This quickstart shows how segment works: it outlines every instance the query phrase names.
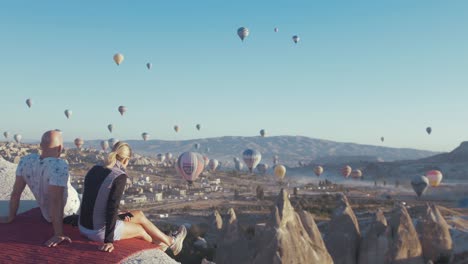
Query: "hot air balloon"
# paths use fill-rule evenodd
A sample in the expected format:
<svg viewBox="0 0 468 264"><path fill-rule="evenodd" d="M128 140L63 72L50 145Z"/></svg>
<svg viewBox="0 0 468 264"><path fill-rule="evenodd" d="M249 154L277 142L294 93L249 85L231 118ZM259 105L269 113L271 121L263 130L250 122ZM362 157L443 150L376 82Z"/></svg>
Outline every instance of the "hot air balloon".
<svg viewBox="0 0 468 264"><path fill-rule="evenodd" d="M20 134L15 134L14 137L14 141L15 139L16 143L20 143L22 139L22 135Z"/></svg>
<svg viewBox="0 0 468 264"><path fill-rule="evenodd" d="M208 166L210 170L210 171L215 172L219 165L219 161L215 159L211 159L210 161L209 159L209 163Z"/></svg>
<svg viewBox="0 0 468 264"><path fill-rule="evenodd" d="M425 192L429 185L429 179L424 176L415 176L411 181L411 185L413 189L416 193L419 198Z"/></svg>
<svg viewBox="0 0 468 264"><path fill-rule="evenodd" d="M177 161L176 165L177 169L181 176L191 184L197 179L200 174L204 169L204 164L203 156L197 153L191 152L185 152L180 155Z"/></svg>
<svg viewBox="0 0 468 264"><path fill-rule="evenodd" d="M169 153L169 152L165 154L166 161L167 160L169 161L172 160L173 156L172 153Z"/></svg>
<svg viewBox="0 0 468 264"><path fill-rule="evenodd" d="M163 154L158 154L157 156L157 160L161 163L163 163L165 160L166 156Z"/></svg>
<svg viewBox="0 0 468 264"><path fill-rule="evenodd" d="M235 169L238 171L242 171L243 168L243 164L240 162L235 162Z"/></svg>
<svg viewBox="0 0 468 264"><path fill-rule="evenodd" d="M80 138L76 138L74 141L75 146L79 149L83 146L84 142L84 140Z"/></svg>
<svg viewBox="0 0 468 264"><path fill-rule="evenodd" d="M319 166L317 166L314 168L314 172L317 177L318 177L322 174L324 170L323 167Z"/></svg>
<svg viewBox="0 0 468 264"><path fill-rule="evenodd" d="M10 138L9 137L9 132L7 131L6 130L3 134L6 139Z"/></svg>
<svg viewBox="0 0 468 264"><path fill-rule="evenodd" d="M114 145L119 142L119 140L114 138L112 138L108 140L109 146L112 150L114 146Z"/></svg>
<svg viewBox="0 0 468 264"><path fill-rule="evenodd" d="M428 171L425 176L426 176L429 182L429 184L433 187L435 187L439 186L443 177L442 173L440 171L436 170L430 170L432 171Z"/></svg>
<svg viewBox="0 0 468 264"><path fill-rule="evenodd" d="M342 175L346 178L348 178L352 171L352 168L351 167L347 165L348 166L343 167L341 171Z"/></svg>
<svg viewBox="0 0 468 264"><path fill-rule="evenodd" d="M147 133L145 132L141 134L143 140L146 141L149 139L150 135Z"/></svg>
<svg viewBox="0 0 468 264"><path fill-rule="evenodd" d="M240 27L237 31L237 33L239 37L243 42L245 38L249 36L249 32L248 28L242 27Z"/></svg>
<svg viewBox="0 0 468 264"><path fill-rule="evenodd" d="M198 150L200 148L200 144L199 143L195 143L194 146L194 148Z"/></svg>
<svg viewBox="0 0 468 264"><path fill-rule="evenodd" d="M286 167L282 165L276 165L274 169L274 173L278 180L279 181L281 182L284 178L286 173Z"/></svg>
<svg viewBox="0 0 468 264"><path fill-rule="evenodd" d="M384 137L381 137L381 142L384 142Z"/></svg>
<svg viewBox="0 0 468 264"><path fill-rule="evenodd" d="M177 125L174 126L174 130L177 134L179 131L179 126Z"/></svg>
<svg viewBox="0 0 468 264"><path fill-rule="evenodd" d="M146 66L149 71L152 67L152 64L148 62L146 65Z"/></svg>
<svg viewBox="0 0 468 264"><path fill-rule="evenodd" d="M233 160L235 163L239 163L240 161L241 160L237 157L233 158Z"/></svg>
<svg viewBox="0 0 468 264"><path fill-rule="evenodd" d="M30 108L31 108L33 102L32 101L29 97L26 101L27 106Z"/></svg>
<svg viewBox="0 0 468 264"><path fill-rule="evenodd" d="M196 126L196 129L200 131L201 127L200 123L199 125L198 123Z"/></svg>
<svg viewBox="0 0 468 264"><path fill-rule="evenodd" d="M358 169L356 169L351 172L351 177L354 179L360 179L362 176L362 171Z"/></svg>
<svg viewBox="0 0 468 264"><path fill-rule="evenodd" d="M107 127L110 133L114 132L113 131L113 124L109 124Z"/></svg>
<svg viewBox="0 0 468 264"><path fill-rule="evenodd" d="M70 119L72 115L72 111L67 109L67 110L64 111L64 113L68 120L69 119Z"/></svg>
<svg viewBox="0 0 468 264"><path fill-rule="evenodd" d="M432 131L432 128L431 127L427 127L426 130L426 132L430 135Z"/></svg>
<svg viewBox="0 0 468 264"><path fill-rule="evenodd" d="M118 53L117 53L113 56L114 62L118 65L119 65L123 62L124 58L124 56L122 54Z"/></svg>
<svg viewBox="0 0 468 264"><path fill-rule="evenodd" d="M118 109L118 110L120 113L122 117L124 114L127 110L128 109L124 106L119 106Z"/></svg>
<svg viewBox="0 0 468 264"><path fill-rule="evenodd" d="M259 163L261 160L261 154L259 151L250 149L248 149L243 152L243 159L247 166L250 172L252 172L256 167Z"/></svg>
<svg viewBox="0 0 468 264"><path fill-rule="evenodd" d="M257 169L258 172L263 175L266 174L266 173L268 169L268 165L263 163L259 163L261 164L258 164Z"/></svg>
<svg viewBox="0 0 468 264"><path fill-rule="evenodd" d="M261 137L266 137L267 134L265 129L263 129L259 131L261 132L260 133Z"/></svg>
<svg viewBox="0 0 468 264"><path fill-rule="evenodd" d="M279 32L279 30L276 26L274 29L274 32Z"/></svg>
<svg viewBox="0 0 468 264"><path fill-rule="evenodd" d="M295 34L292 38L295 44L296 42L296 44L300 41L300 37L296 35Z"/></svg>
<svg viewBox="0 0 468 264"><path fill-rule="evenodd" d="M107 148L109 148L109 142L105 140L104 140L100 142L100 145L103 151L106 151Z"/></svg>

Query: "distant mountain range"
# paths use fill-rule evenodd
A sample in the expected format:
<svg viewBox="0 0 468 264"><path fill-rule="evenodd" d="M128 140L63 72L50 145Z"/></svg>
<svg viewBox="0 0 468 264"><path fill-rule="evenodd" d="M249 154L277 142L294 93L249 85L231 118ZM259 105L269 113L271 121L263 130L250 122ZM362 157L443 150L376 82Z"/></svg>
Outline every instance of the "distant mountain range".
<svg viewBox="0 0 468 264"><path fill-rule="evenodd" d="M225 137L175 141L153 140L144 141L140 140L131 140L127 141L132 147L136 153L153 157L160 153L170 152L176 155L186 151L192 151L199 152L206 155L211 158L215 158L223 162L228 165L231 164L234 157L242 158L242 152L248 148L256 149L262 153L262 163L272 164L273 157L278 154L280 163L294 167L301 161L307 163L311 162L324 164L329 163L343 163L351 161L383 161L414 160L429 157L439 153L429 151L403 148L393 148L380 146L364 145L352 143L343 143L298 136L250 137L239 137L227 136ZM100 148L100 140L94 140L85 142L85 147ZM195 149L195 144L200 144L199 149ZM67 143L67 147L73 147L73 144Z"/></svg>

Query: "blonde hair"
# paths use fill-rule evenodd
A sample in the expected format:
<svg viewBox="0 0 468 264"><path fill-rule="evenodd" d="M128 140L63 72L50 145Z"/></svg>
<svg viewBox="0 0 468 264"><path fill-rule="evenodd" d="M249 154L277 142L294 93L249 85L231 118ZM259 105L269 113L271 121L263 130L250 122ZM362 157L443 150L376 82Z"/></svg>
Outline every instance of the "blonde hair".
<svg viewBox="0 0 468 264"><path fill-rule="evenodd" d="M109 153L107 157L105 166L110 169L114 167L117 161L123 162L126 159L130 159L132 155L132 151L128 143L124 142L117 142L113 147L112 152Z"/></svg>

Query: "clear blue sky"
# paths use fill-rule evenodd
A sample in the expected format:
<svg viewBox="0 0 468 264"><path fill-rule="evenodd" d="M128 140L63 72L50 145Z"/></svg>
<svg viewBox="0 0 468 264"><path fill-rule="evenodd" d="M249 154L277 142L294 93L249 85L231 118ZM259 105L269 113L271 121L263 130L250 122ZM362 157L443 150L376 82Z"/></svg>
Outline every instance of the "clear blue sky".
<svg viewBox="0 0 468 264"><path fill-rule="evenodd" d="M441 151L450 150L468 138L468 1L395 0L391 1L218 1L32 1L3 1L0 8L0 92L3 112L0 116L0 131L22 134L24 138L38 139L44 130L56 128L63 129L66 140L107 138L136 139L143 132L149 132L153 138L174 140L229 135L254 136L264 127L272 135L300 135L338 141L380 145L380 136L387 138L383 145L394 147L409 147ZM249 27L251 34L243 44L236 35L237 27ZM116 52L124 53L125 61L118 68L111 58ZM122 118L117 111L118 105L127 105L128 113ZM75 114L68 121L62 112L70 108ZM115 134L110 136L106 127L111 122L115 127ZM30 97L35 103L29 110L24 101ZM296 33L302 41L296 46L291 39ZM182 131L176 136L172 128L177 123ZM424 129L432 125L433 135L427 136ZM151 72L145 69L147 61L154 63ZM197 123L204 125L201 132L194 130Z"/></svg>

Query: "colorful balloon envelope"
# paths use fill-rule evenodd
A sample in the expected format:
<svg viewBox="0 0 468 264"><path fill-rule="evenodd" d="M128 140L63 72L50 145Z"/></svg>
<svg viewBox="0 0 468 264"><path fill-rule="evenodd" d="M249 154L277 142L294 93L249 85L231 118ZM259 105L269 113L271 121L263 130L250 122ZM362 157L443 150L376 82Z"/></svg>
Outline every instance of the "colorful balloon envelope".
<svg viewBox="0 0 468 264"><path fill-rule="evenodd" d="M76 138L74 141L75 146L79 149L84 145L84 140L81 138Z"/></svg>
<svg viewBox="0 0 468 264"><path fill-rule="evenodd" d="M121 54L120 53L116 53L113 57L114 62L118 65L119 65L123 62L124 58L125 57Z"/></svg>
<svg viewBox="0 0 468 264"><path fill-rule="evenodd" d="M194 146L194 148L198 150L199 148L200 150L200 144L199 143L195 143Z"/></svg>
<svg viewBox="0 0 468 264"><path fill-rule="evenodd" d="M196 129L200 131L201 127L200 123L199 125L198 123L196 126Z"/></svg>
<svg viewBox="0 0 468 264"><path fill-rule="evenodd" d="M204 169L204 161L203 156L197 153L193 152L185 152L180 155L177 161L176 166L179 173L183 178L191 184L196 180Z"/></svg>
<svg viewBox="0 0 468 264"><path fill-rule="evenodd" d="M427 177L423 176L415 176L411 181L411 185L413 189L417 195L419 197L424 194L424 193L427 189L429 185L429 181Z"/></svg>
<svg viewBox="0 0 468 264"><path fill-rule="evenodd" d="M314 172L317 177L318 177L322 174L324 170L323 167L319 166L317 166L314 168Z"/></svg>
<svg viewBox="0 0 468 264"><path fill-rule="evenodd" d="M15 142L17 143L21 143L22 137L22 135L20 134L15 134L14 137Z"/></svg>
<svg viewBox="0 0 468 264"><path fill-rule="evenodd" d="M215 159L211 159L209 162L208 166L210 170L210 171L215 172L219 165L219 161Z"/></svg>
<svg viewBox="0 0 468 264"><path fill-rule="evenodd" d="M435 187L439 186L442 180L443 176L441 172L437 170L430 170L432 171L428 171L425 176L426 176L428 180L430 185L433 187Z"/></svg>
<svg viewBox="0 0 468 264"><path fill-rule="evenodd" d="M147 63L146 66L149 71L152 67L152 64L151 63Z"/></svg>
<svg viewBox="0 0 468 264"><path fill-rule="evenodd" d="M431 127L427 127L426 130L427 134L429 134L430 135L432 131L432 128Z"/></svg>
<svg viewBox="0 0 468 264"><path fill-rule="evenodd" d="M275 176L277 177L278 181L282 181L284 178L286 174L286 167L282 165L277 165L276 167L275 165L274 172Z"/></svg>
<svg viewBox="0 0 468 264"><path fill-rule="evenodd" d="M141 133L143 134L141 135L143 140L146 141L148 140L150 136L149 133L143 132L145 133Z"/></svg>
<svg viewBox="0 0 468 264"><path fill-rule="evenodd" d="M165 161L166 157L164 154L158 154L157 156L157 160L161 163Z"/></svg>
<svg viewBox="0 0 468 264"><path fill-rule="evenodd" d="M344 177L347 178L349 177L352 171L352 168L350 166L346 165L346 166L342 168L341 172Z"/></svg>
<svg viewBox="0 0 468 264"><path fill-rule="evenodd" d="M279 29L275 27L274 30L274 32L279 32Z"/></svg>
<svg viewBox="0 0 468 264"><path fill-rule="evenodd" d="M204 162L205 167L208 168L208 167L210 160L207 156L203 156Z"/></svg>
<svg viewBox="0 0 468 264"><path fill-rule="evenodd" d="M106 149L109 148L109 142L105 140L104 140L100 142L100 145L103 151L104 151L108 150Z"/></svg>
<svg viewBox="0 0 468 264"><path fill-rule="evenodd" d="M250 172L254 172L253 171L260 162L261 160L261 154L259 151L251 149L248 149L243 152L243 159L246 165Z"/></svg>
<svg viewBox="0 0 468 264"><path fill-rule="evenodd" d="M385 137L381 137L381 142L384 142L385 139L383 138Z"/></svg>
<svg viewBox="0 0 468 264"><path fill-rule="evenodd" d="M68 120L69 119L70 119L72 115L72 111L67 109L67 110L64 111L64 113Z"/></svg>
<svg viewBox="0 0 468 264"><path fill-rule="evenodd" d="M107 127L110 133L114 132L113 131L113 125L111 124L110 123Z"/></svg>
<svg viewBox="0 0 468 264"><path fill-rule="evenodd" d="M9 132L7 131L6 130L3 134L3 135L7 140L9 137Z"/></svg>
<svg viewBox="0 0 468 264"><path fill-rule="evenodd" d="M115 144L119 142L119 140L114 138L112 138L108 140L109 146L111 149L112 150Z"/></svg>
<svg viewBox="0 0 468 264"><path fill-rule="evenodd" d="M174 130L177 134L178 133L180 129L178 125L176 125L174 126Z"/></svg>
<svg viewBox="0 0 468 264"><path fill-rule="evenodd" d="M243 168L243 164L240 162L235 162L235 169L238 171L242 171Z"/></svg>
<svg viewBox="0 0 468 264"><path fill-rule="evenodd" d="M123 106L120 106L119 105L118 110L121 115L122 117L127 110L127 107Z"/></svg>
<svg viewBox="0 0 468 264"><path fill-rule="evenodd" d="M241 27L237 30L237 33L239 37L243 42L245 38L249 36L250 33L248 29L249 28Z"/></svg>
<svg viewBox="0 0 468 264"><path fill-rule="evenodd" d="M361 170L357 169L353 170L351 173L351 177L354 179L360 179L362 176L363 175Z"/></svg>
<svg viewBox="0 0 468 264"><path fill-rule="evenodd" d="M261 129L263 130L260 130L260 133L261 137L266 137L267 133L265 129Z"/></svg>
<svg viewBox="0 0 468 264"><path fill-rule="evenodd" d="M32 103L32 101L29 97L26 101L26 103L29 109L30 107L31 109Z"/></svg>
<svg viewBox="0 0 468 264"><path fill-rule="evenodd" d="M300 41L300 37L296 35L295 34L292 38L295 44L296 42L296 44Z"/></svg>

